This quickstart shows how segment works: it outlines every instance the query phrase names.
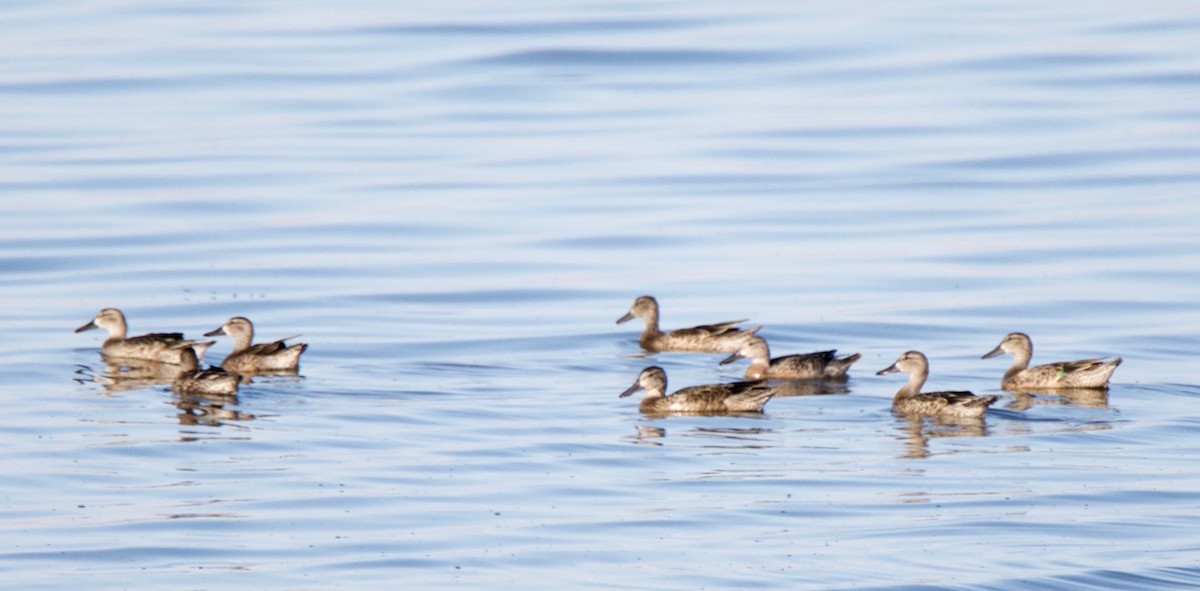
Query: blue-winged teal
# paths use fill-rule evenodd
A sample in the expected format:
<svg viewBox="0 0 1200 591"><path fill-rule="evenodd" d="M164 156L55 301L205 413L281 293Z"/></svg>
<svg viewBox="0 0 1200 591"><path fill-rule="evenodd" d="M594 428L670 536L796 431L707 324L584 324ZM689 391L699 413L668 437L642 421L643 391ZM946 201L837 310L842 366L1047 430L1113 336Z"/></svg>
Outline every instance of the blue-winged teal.
<svg viewBox="0 0 1200 591"><path fill-rule="evenodd" d="M765 382L741 382L703 385L688 387L666 395L667 380L665 372L661 367L651 366L641 371L635 383L619 396L626 397L639 390L647 392L639 404L641 412L652 414L683 413L706 414L720 414L744 412L761 412L764 405L776 392Z"/></svg>
<svg viewBox="0 0 1200 591"><path fill-rule="evenodd" d="M637 317L642 318L645 322L645 327L639 341L642 348L652 352L667 351L713 353L730 353L737 350L745 339L755 334L761 327L755 327L743 330L735 327L746 320L732 321L675 330L664 333L659 328L659 306L654 297L647 295L636 298L629 312L617 320L618 325Z"/></svg>
<svg viewBox="0 0 1200 591"><path fill-rule="evenodd" d="M216 341L198 341L185 339L182 333L153 333L126 338L127 326L125 317L120 310L113 308L106 308L99 311L93 320L75 330L76 333L96 328L104 328L108 333L108 337L101 346L101 353L107 357L139 360L178 365L189 369L195 368L209 346Z"/></svg>
<svg viewBox="0 0 1200 591"><path fill-rule="evenodd" d="M284 343L292 337L266 343L252 344L254 336L254 327L250 320L243 317L232 317L219 328L204 334L207 336L229 335L234 341L234 347L221 363L221 367L231 372L248 375L260 372L283 371L297 370L300 355L305 351L308 345L304 343L299 343L289 346Z"/></svg>
<svg viewBox="0 0 1200 591"><path fill-rule="evenodd" d="M902 355L889 367L879 371L876 375L884 375L896 372L906 372L909 376L908 382L894 395L892 407L895 413L905 415L919 415L957 419L982 417L989 406L998 400L997 395L977 396L968 391L920 392L928 377L929 369L927 356L918 351L908 351Z"/></svg>
<svg viewBox="0 0 1200 591"><path fill-rule="evenodd" d="M1025 333L1009 333L997 347L981 358L986 359L1008 353L1014 356L1013 365L1007 370L1002 379L1001 387L1007 390L1036 389L1089 388L1107 388L1109 379L1116 368L1123 360L1119 357L1109 360L1099 358L1047 364L1028 368L1033 349L1031 340Z"/></svg>
<svg viewBox="0 0 1200 591"><path fill-rule="evenodd" d="M216 395L227 396L237 394L239 385L239 376L229 372L220 367L213 366L203 370L197 369L183 372L172 382L172 391L181 394L204 395Z"/></svg>
<svg viewBox="0 0 1200 591"><path fill-rule="evenodd" d="M860 354L854 354L840 359L836 359L836 350L790 355L771 358L767 342L762 337L754 336L744 341L739 350L720 362L721 366L745 358L752 362L743 376L748 380L778 379L789 380L838 379L845 378L847 371L853 363L860 359Z"/></svg>

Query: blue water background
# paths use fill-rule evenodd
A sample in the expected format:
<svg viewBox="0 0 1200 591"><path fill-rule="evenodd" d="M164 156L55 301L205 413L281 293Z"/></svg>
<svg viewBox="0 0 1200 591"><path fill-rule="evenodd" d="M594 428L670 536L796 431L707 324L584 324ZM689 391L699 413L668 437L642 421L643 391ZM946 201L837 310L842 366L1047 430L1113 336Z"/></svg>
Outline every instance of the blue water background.
<svg viewBox="0 0 1200 591"><path fill-rule="evenodd" d="M634 3L152 2L73 1L0 7L0 397L0 571L21 589L135 588L373 588L1172 589L1200 585L1200 377L1200 6L1184 2ZM665 328L748 317L780 354L835 348L864 355L839 394L776 398L762 417L643 417L621 393L647 364L665 366L672 387L736 379L742 368L705 355L640 355L634 325L613 324L643 292L659 297ZM195 406L160 385L123 389L105 383L97 333L71 334L104 306L123 308L135 333L178 329L196 337L238 314L254 319L262 340L299 334L309 345L299 377L256 380L232 403ZM1124 360L1106 397L1020 396L998 390L1005 361L978 359L1015 329L1033 335L1036 363L1117 354ZM901 378L873 375L909 348L931 357L930 387L1003 395L980 431L907 424L887 410ZM231 344L224 338L208 354L217 363Z"/></svg>

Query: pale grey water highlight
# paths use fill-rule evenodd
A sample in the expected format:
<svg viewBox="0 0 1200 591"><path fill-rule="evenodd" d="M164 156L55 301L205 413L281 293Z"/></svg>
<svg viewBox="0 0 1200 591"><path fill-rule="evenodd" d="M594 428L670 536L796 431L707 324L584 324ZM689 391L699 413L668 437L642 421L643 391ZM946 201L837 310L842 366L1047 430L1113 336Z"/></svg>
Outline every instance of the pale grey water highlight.
<svg viewBox="0 0 1200 591"><path fill-rule="evenodd" d="M8 411L0 426L0 570L13 588L387 588L1172 589L1200 585L1200 386L1194 357L1200 344L1200 9L1188 3L878 3L820 6L765 3L443 5L69 2L0 8L0 192L1 391ZM738 378L745 365L717 367L718 355L639 355L636 326L613 324L643 292L660 298L664 328L740 318L763 324L774 355L831 348L864 354L841 393L773 399L762 417L644 419L621 393L647 364L664 365L672 387ZM237 314L252 318L262 339L304 334L303 378L256 380L232 404L178 399L165 387L105 389L97 333L70 333L106 305L123 308L135 333L180 329L195 337ZM1106 397L1017 396L997 390L1007 361L978 359L1013 329L1033 335L1036 363L1105 355L1125 358ZM909 425L887 410L903 378L873 375L910 347L930 355L930 388L1004 394L981 431ZM229 350L224 338L208 354L216 362Z"/></svg>

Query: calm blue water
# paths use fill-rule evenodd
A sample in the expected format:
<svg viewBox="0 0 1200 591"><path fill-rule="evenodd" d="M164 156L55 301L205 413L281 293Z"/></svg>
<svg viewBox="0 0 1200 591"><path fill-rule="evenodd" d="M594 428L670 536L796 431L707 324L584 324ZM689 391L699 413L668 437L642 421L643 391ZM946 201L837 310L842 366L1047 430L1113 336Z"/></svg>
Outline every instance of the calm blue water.
<svg viewBox="0 0 1200 591"><path fill-rule="evenodd" d="M1200 381L1195 360L1200 326L1200 6L1184 3L918 2L780 6L773 2L603 3L290 3L78 2L0 7L0 335L0 572L21 589L136 588L379 588L1168 589L1200 586ZM649 363L665 366L672 387L737 379L744 365L718 367L716 355L639 354L636 326L613 324L643 292L659 297L665 328L740 318L760 324L776 355L832 348L864 354L842 392L773 399L763 417L644 417L620 394ZM166 385L111 384L97 353L102 334L70 332L107 305L124 309L134 334L178 329L196 337L238 314L254 319L262 340L300 334L309 345L299 378L256 379L233 402L178 399ZM1117 354L1125 359L1107 396L1025 396L997 390L1007 361L978 359L1015 329L1033 335L1036 363ZM909 348L931 357L930 388L1003 394L981 429L909 424L888 412L902 377L873 375ZM231 344L222 338L207 359L218 363Z"/></svg>

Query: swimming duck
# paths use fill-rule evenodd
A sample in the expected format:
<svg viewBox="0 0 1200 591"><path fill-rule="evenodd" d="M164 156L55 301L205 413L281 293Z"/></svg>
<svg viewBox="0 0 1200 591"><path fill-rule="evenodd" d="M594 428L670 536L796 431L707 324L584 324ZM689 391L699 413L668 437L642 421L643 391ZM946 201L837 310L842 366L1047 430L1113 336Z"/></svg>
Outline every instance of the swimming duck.
<svg viewBox="0 0 1200 591"><path fill-rule="evenodd" d="M228 335L234 339L234 347L221 363L221 367L228 371L240 374L251 374L263 371L291 371L298 367L299 357L307 348L307 343L299 343L289 346L284 343L295 336L266 343L252 344L254 335L253 323L245 317L232 317L220 327L204 334L207 336Z"/></svg>
<svg viewBox="0 0 1200 591"><path fill-rule="evenodd" d="M790 355L771 358L767 342L762 337L754 336L745 340L739 350L720 362L722 366L747 357L751 362L744 375L747 380L779 379L792 380L831 379L845 378L848 368L862 356L857 353L840 359L836 359L836 350Z"/></svg>
<svg viewBox="0 0 1200 591"><path fill-rule="evenodd" d="M762 326L747 329L740 329L735 326L746 320L739 320L679 329L664 333L659 328L659 307L655 298L645 294L635 300L629 312L617 320L617 324L622 324L636 317L644 318L645 327L639 341L641 347L651 352L668 351L714 353L731 353L739 348L744 339L754 335Z"/></svg>
<svg viewBox="0 0 1200 591"><path fill-rule="evenodd" d="M889 367L879 371L876 375L884 375L897 372L905 372L910 376L907 384L901 388L893 398L893 412L904 415L921 415L942 418L952 418L957 419L982 417L989 406L998 400L997 395L977 396L968 391L920 392L929 374L927 357L919 351L908 351L902 355Z"/></svg>
<svg viewBox="0 0 1200 591"><path fill-rule="evenodd" d="M669 395L665 394L667 382L665 371L661 367L651 366L641 371L635 383L618 397L626 397L639 390L647 391L640 404L641 412L651 414L681 413L717 414L744 412L761 412L764 405L775 394L775 390L764 382L741 382L693 386L681 389Z"/></svg>
<svg viewBox="0 0 1200 591"><path fill-rule="evenodd" d="M189 369L195 368L209 346L216 341L200 341L185 339L182 333L153 333L127 338L127 325L125 317L120 310L113 308L106 308L99 311L93 320L74 331L78 333L95 328L104 328L108 333L108 337L101 346L101 353L108 357L142 360L183 366Z"/></svg>
<svg viewBox="0 0 1200 591"><path fill-rule="evenodd" d="M1033 349L1030 337L1023 333L1009 333L997 347L981 358L986 359L1008 353L1014 356L1013 364L1005 373L1002 379L1001 387L1006 390L1029 389L1091 388L1107 388L1109 379L1116 368L1123 360L1119 357L1109 360L1099 358L1047 364L1028 368Z"/></svg>
<svg viewBox="0 0 1200 591"><path fill-rule="evenodd" d="M227 396L234 395L238 392L239 382L239 375L229 372L218 366L213 366L206 369L196 369L182 372L172 383L172 391L180 394L203 395L218 395Z"/></svg>

